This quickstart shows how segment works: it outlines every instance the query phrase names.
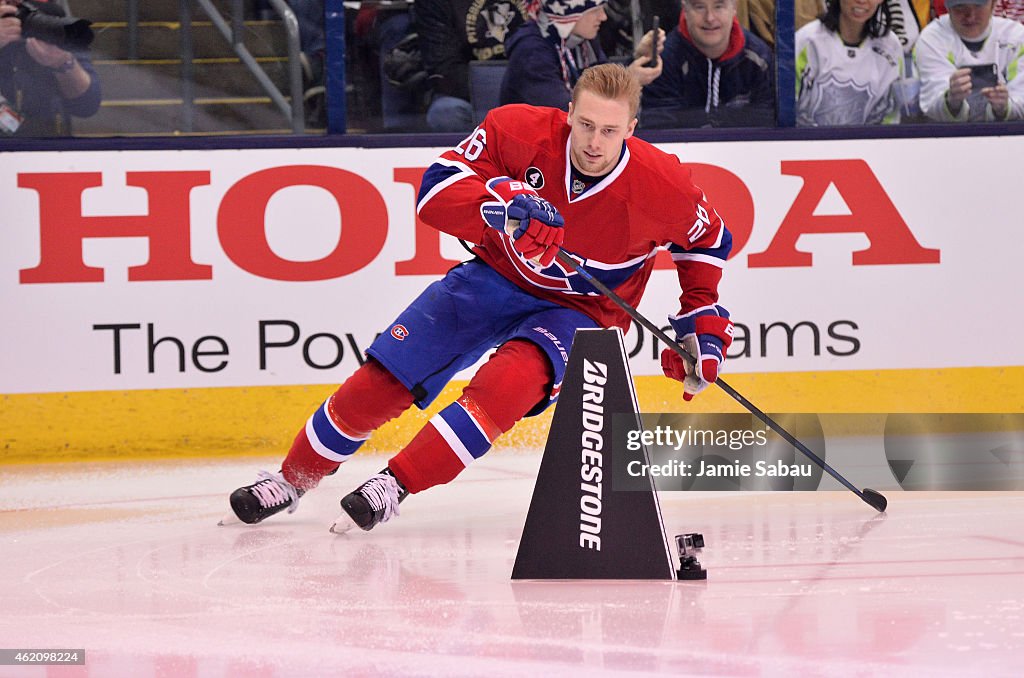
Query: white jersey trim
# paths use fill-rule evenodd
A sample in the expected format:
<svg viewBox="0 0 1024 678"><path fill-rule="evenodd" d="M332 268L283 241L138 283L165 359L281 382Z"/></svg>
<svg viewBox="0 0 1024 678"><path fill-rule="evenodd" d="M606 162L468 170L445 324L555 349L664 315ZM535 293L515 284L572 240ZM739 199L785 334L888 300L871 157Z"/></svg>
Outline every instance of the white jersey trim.
<svg viewBox="0 0 1024 678"><path fill-rule="evenodd" d="M710 255L693 253L672 253L672 260L676 262L681 261L692 261L705 263L719 268L723 268L725 263L722 259Z"/></svg>
<svg viewBox="0 0 1024 678"><path fill-rule="evenodd" d="M431 418L430 422L463 464L466 468L475 460L472 455L441 415L438 414Z"/></svg>
<svg viewBox="0 0 1024 678"><path fill-rule="evenodd" d="M313 425L312 415L307 421L305 427L307 438L311 446L318 455L331 461L340 462L344 462L351 458L351 454L346 455L338 454L324 445L318 438Z"/></svg>
<svg viewBox="0 0 1024 678"><path fill-rule="evenodd" d="M658 248L654 248L647 254L638 256L624 262L612 263L607 263L588 258L584 262L587 266L598 269L607 270L613 270L630 267L658 254Z"/></svg>

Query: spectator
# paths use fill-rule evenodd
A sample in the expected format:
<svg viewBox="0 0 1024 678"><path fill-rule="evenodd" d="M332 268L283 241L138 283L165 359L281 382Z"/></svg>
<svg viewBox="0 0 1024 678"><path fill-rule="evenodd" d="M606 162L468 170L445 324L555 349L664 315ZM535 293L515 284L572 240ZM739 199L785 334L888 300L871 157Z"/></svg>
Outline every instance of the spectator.
<svg viewBox="0 0 1024 678"><path fill-rule="evenodd" d="M667 40L663 55L664 73L644 91L641 121L645 127L701 127L768 126L774 123L773 57L770 49L761 39L741 27L736 17L736 0L684 0L678 27Z"/></svg>
<svg viewBox="0 0 1024 678"><path fill-rule="evenodd" d="M889 26L890 12L883 0L829 0L825 14L798 31L795 39L797 78L797 125L804 126L859 125L900 122L899 83L903 75L902 47Z"/></svg>
<svg viewBox="0 0 1024 678"><path fill-rule="evenodd" d="M427 113L428 126L434 131L459 132L471 130L475 123L469 90L468 64L472 60L486 60L505 57L504 39L526 21L526 10L522 0L415 0L414 8L415 26L433 94Z"/></svg>
<svg viewBox="0 0 1024 678"><path fill-rule="evenodd" d="M1024 22L1024 0L995 0L993 12L993 16L1008 18L1018 22ZM946 7L947 3L942 0L933 0L934 16L941 16L947 13Z"/></svg>
<svg viewBox="0 0 1024 678"><path fill-rule="evenodd" d="M915 60L921 80L921 108L928 117L940 121L991 121L1018 120L1024 118L1024 77L1020 74L1024 63L1024 26L1009 19L993 16L993 0L945 0L949 13L931 22L922 32L915 49ZM987 68L994 70L991 81L986 82L979 76Z"/></svg>
<svg viewBox="0 0 1024 678"><path fill-rule="evenodd" d="M15 17L22 0L0 0L0 129L3 133L38 137L67 136L71 134L70 116L89 117L96 113L100 104L100 91L99 80L86 52L71 52L37 38L22 36L22 22Z"/></svg>
<svg viewBox="0 0 1024 678"><path fill-rule="evenodd" d="M1024 118L1024 77L1020 74L1024 63L1024 26L1009 19L993 16L993 0L945 0L949 13L931 22L922 32L915 49L915 60L921 81L921 108L929 118L940 121L991 121L1018 120ZM988 82L980 75L987 70L992 74Z"/></svg>
<svg viewBox="0 0 1024 678"><path fill-rule="evenodd" d="M581 0L571 5L563 0L542 0L535 15L505 41L510 64L501 86L500 104L524 103L567 110L573 88L581 73L588 67L608 61L597 37L602 23L607 19L604 0ZM653 66L645 65L650 62L652 35L649 31L644 37L628 69L645 86L662 73L661 59ZM658 28L658 52L664 48L664 31Z"/></svg>

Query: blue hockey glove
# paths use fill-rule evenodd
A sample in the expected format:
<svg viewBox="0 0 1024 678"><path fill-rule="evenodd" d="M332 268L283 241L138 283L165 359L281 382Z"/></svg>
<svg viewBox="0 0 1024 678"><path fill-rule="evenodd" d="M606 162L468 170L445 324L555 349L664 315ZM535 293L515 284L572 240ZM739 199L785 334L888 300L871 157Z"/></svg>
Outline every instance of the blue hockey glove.
<svg viewBox="0 0 1024 678"><path fill-rule="evenodd" d="M564 220L555 207L539 196L523 195L516 195L508 207L506 231L513 240L515 250L522 253L524 257L535 261L543 267L549 266L555 258L564 240Z"/></svg>
<svg viewBox="0 0 1024 678"><path fill-rule="evenodd" d="M481 205L481 213L487 225L504 232L513 240L514 249L528 259L535 261L543 267L550 265L556 256L564 240L564 219L553 205L537 195L534 190L522 182L504 176L488 181L487 188L500 202L488 202Z"/></svg>
<svg viewBox="0 0 1024 678"><path fill-rule="evenodd" d="M669 317L669 322L676 331L677 339L694 359L696 369L674 351L667 348L662 351L661 360L663 372L668 377L682 382L684 386L684 400L689 401L716 380L726 352L732 341L734 329L727 310L719 305L700 308L683 315Z"/></svg>

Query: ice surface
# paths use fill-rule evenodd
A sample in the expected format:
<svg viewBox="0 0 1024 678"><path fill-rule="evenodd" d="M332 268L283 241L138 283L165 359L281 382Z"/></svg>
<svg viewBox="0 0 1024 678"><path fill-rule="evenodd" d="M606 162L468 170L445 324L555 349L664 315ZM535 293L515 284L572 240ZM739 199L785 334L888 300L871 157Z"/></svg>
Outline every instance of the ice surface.
<svg viewBox="0 0 1024 678"><path fill-rule="evenodd" d="M338 499L384 464L383 457L357 458L303 499L296 514L275 516L261 526L217 526L231 489L254 481L257 468L276 470L277 459L0 467L0 648L86 648L86 667L0 667L0 676L134 676L139 677L437 675L493 676L614 674L859 676L1020 675L1024 645L1024 493L918 493L887 491L889 511L881 516L848 492L786 493L661 493L661 504L669 537L682 532L703 532L707 582L511 582L510 575L540 458L537 454L491 453L451 484L407 499L399 518L367 534L332 535L326 530L338 513Z"/></svg>

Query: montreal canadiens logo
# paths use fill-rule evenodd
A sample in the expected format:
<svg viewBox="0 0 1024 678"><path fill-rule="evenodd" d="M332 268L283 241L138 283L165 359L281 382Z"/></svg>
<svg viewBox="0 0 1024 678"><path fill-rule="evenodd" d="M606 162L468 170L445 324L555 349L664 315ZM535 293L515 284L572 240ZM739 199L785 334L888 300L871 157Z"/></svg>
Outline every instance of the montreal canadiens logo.
<svg viewBox="0 0 1024 678"><path fill-rule="evenodd" d="M409 336L409 332L406 327L401 324L396 324L391 328L390 332L391 336L400 341L404 341L405 338Z"/></svg>
<svg viewBox="0 0 1024 678"><path fill-rule="evenodd" d="M537 167L531 166L526 171L524 175L524 179L527 184L534 189L538 190L543 187L545 182L543 174Z"/></svg>

